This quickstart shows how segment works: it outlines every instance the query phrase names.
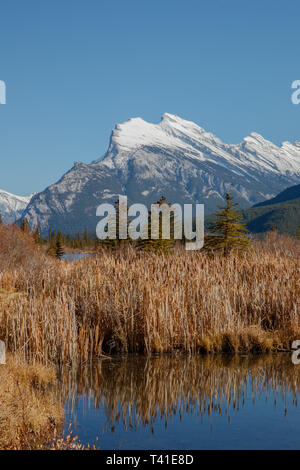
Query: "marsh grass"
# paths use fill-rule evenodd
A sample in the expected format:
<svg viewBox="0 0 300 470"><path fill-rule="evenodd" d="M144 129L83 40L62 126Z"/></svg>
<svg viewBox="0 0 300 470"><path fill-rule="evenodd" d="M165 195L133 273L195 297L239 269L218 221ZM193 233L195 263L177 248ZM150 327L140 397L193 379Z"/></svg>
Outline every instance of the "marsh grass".
<svg viewBox="0 0 300 470"><path fill-rule="evenodd" d="M44 448L50 442L55 440L57 429L60 429L63 421L64 413L62 401L58 399L55 387L57 383L55 368L34 363L29 365L21 358L16 356L8 355L7 364L0 366L0 449L29 449Z"/></svg>
<svg viewBox="0 0 300 470"><path fill-rule="evenodd" d="M253 243L252 248L246 255L231 254L225 258L216 254L211 256L198 252L187 252L179 246L169 255L140 252L129 246L112 253L104 250L96 256L83 259L72 263L54 260L29 246L30 256L24 255L24 260L13 251L15 262L11 263L7 253L2 254L0 244L0 336L7 344L10 351L17 352L27 359L58 364L78 364L90 361L105 354L139 352L148 354L177 351L192 352L262 352L289 349L292 341L300 336L299 308L300 304L300 288L299 241L272 233L265 241ZM18 241L20 233L9 234L17 239L16 245L24 249L23 242Z"/></svg>
<svg viewBox="0 0 300 470"><path fill-rule="evenodd" d="M96 446L83 445L73 433L71 429L66 433L64 429L64 397L58 391L59 382L56 368L52 366L47 366L34 362L29 364L19 356L8 354L7 363L0 366L0 450L96 450Z"/></svg>

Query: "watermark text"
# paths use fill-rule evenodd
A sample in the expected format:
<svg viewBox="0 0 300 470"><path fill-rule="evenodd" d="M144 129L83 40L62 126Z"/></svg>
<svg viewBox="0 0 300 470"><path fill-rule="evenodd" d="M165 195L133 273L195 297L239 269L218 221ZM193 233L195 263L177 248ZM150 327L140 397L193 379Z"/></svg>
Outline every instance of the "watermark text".
<svg viewBox="0 0 300 470"><path fill-rule="evenodd" d="M295 80L292 84L291 88L295 90L292 94L291 99L291 100L294 105L296 105L300 104L300 80Z"/></svg>
<svg viewBox="0 0 300 470"><path fill-rule="evenodd" d="M108 203L104 203L99 205L96 212L97 216L103 218L97 223L96 232L98 239L102 240L109 239L113 240L117 238L123 240L130 238L133 240L144 240L149 238L153 240L160 239L166 240L171 239L171 224L172 226L173 235L174 240L181 240L184 236L186 241L185 246L186 250L200 250L204 244L204 204L195 204L195 215L193 218L193 204L184 204L182 209L181 205L176 203L171 205L166 203L160 204L156 203L151 205L150 213L145 205L137 203L128 207L127 202L127 197L120 194L118 204L118 211L114 205ZM149 218L151 221L151 229L149 234Z"/></svg>
<svg viewBox="0 0 300 470"><path fill-rule="evenodd" d="M6 104L6 85L4 81L0 80L0 104Z"/></svg>

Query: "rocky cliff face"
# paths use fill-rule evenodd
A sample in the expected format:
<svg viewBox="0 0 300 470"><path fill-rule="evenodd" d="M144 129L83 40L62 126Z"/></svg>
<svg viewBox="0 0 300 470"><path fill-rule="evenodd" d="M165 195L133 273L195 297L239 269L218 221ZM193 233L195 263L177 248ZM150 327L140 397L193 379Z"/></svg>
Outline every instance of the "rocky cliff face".
<svg viewBox="0 0 300 470"><path fill-rule="evenodd" d="M248 207L274 196L287 187L300 182L300 142L293 144L285 142L279 147L268 141L258 134L253 133L237 145L226 144L212 134L195 124L170 114L164 114L159 124L149 123L140 118L134 118L122 124L117 124L112 133L108 151L103 157L89 164L77 163L59 181L33 197L24 213L33 227L39 222L44 233L50 225L54 229L72 233L86 229L95 230L97 222L96 207L103 202L115 202L119 194L127 195L129 203L140 202L149 206L164 194L169 202L188 203L204 203L206 213L212 212L218 204L223 203L224 194L228 190L236 199L242 208Z"/></svg>

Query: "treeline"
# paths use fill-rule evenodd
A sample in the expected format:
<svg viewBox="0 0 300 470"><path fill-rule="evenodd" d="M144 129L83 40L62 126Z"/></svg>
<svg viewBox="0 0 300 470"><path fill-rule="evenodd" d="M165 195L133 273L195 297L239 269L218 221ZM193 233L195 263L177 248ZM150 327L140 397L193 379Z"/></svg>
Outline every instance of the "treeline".
<svg viewBox="0 0 300 470"><path fill-rule="evenodd" d="M98 247L98 240L96 236L91 236L87 229L82 233L78 232L75 236L68 233L64 235L62 232L49 229L47 238L43 241L48 244L50 249L56 247L58 241L65 247L73 249L81 249L79 250L88 249L92 249ZM39 235L37 233L37 239L39 239Z"/></svg>
<svg viewBox="0 0 300 470"><path fill-rule="evenodd" d="M42 237L41 232L40 225L38 224L35 229L31 232L27 218L23 218L20 224L20 229L25 233L30 233L32 236L36 244L43 245L47 247L47 253L61 258L64 253L64 248L84 250L89 249L95 249L99 245L99 241L95 236L91 236L87 229L82 233L79 232L75 235L65 234L60 231L56 231L49 228L47 237Z"/></svg>
<svg viewBox="0 0 300 470"><path fill-rule="evenodd" d="M219 210L214 215L214 220L208 227L209 232L205 236L203 251L208 252L219 252L226 256L233 250L240 252L246 251L250 246L250 242L247 236L248 230L241 221L242 217L241 212L235 208L239 203L235 203L229 193L226 193L224 206L218 206ZM155 238L153 235L153 228L151 225L151 212L148 213L148 226L145 231L148 232L148 238L135 240L137 241L133 243L139 250L166 253L170 251L175 247L176 243L186 243L183 226L180 231L182 235L181 239L177 240L175 236L176 229L182 224L182 220L178 221L171 209L171 204L167 202L166 197L162 196L160 200L155 203L159 206L163 205L170 207L170 238L164 238L162 235L162 214L159 215L159 228L157 234L154 229ZM115 227L116 238L112 240L108 239L101 241L99 245L112 249L118 248L121 244L132 243L130 239L120 240L118 222L117 223ZM118 206L116 202L116 212L118 221ZM127 228L129 223L127 216Z"/></svg>
<svg viewBox="0 0 300 470"><path fill-rule="evenodd" d="M174 214L171 210L171 204L167 202L166 197L162 196L156 203L159 206L166 206L170 208L170 238L166 239L162 233L162 214L159 215L159 227L158 232L153 237L153 228L151 225L151 211L148 212L148 223L146 229L149 238L140 238L134 241L128 238L124 240L120 237L119 220L119 201L115 202L116 216L115 224L112 228L116 238L107 238L103 240L99 240L94 234L92 237L87 229L82 233L78 233L74 235L53 230L49 228L48 237L42 237L39 224L32 233L26 218L22 219L20 227L23 232L31 233L36 243L40 245L47 245L47 253L60 258L64 255L64 248L83 250L92 249L96 250L100 248L112 250L118 249L126 244L130 244L143 251L149 251L166 253L170 251L175 247L176 243L185 243L184 235L179 241L175 238L175 232L179 222L175 219ZM222 252L226 256L234 249L238 251L243 251L247 249L250 244L246 234L247 230L241 222L241 213L235 208L238 204L233 202L233 198L227 192L225 206L219 206L219 211L215 213L216 220L209 225L210 233L205 236L204 250L209 252L214 251ZM130 221L127 215L127 230ZM185 230L181 230L182 235Z"/></svg>
<svg viewBox="0 0 300 470"><path fill-rule="evenodd" d="M21 230L31 234L35 242L40 245L45 245L48 254L53 255L59 258L63 256L65 247L72 250L96 250L100 249L117 250L121 247L129 244L142 251L150 251L166 253L172 250L176 244L187 242L184 237L180 240L175 239L174 233L178 222L174 219L174 213L170 212L170 239L163 238L162 233L161 213L160 215L159 232L156 237L152 237L151 214L149 210L148 219L148 226L146 230L148 233L148 238L140 238L134 241L128 238L124 240L120 235L119 224L119 206L118 201L115 203L116 215L115 226L112 227L115 234L115 239L108 238L100 240L86 229L83 233L71 234L53 230L49 227L48 236L42 237L39 224L32 232L26 218L21 221L20 226ZM229 255L232 250L237 251L245 251L250 247L250 243L245 224L241 223L242 217L240 211L236 207L238 204L234 202L232 198L228 192L225 197L225 206L218 206L219 210L214 215L213 221L208 225L208 231L205 235L205 239L203 251L210 252L219 252L225 256ZM163 195L156 203L158 206L165 205L171 207ZM129 217L127 217L127 229L130 222ZM300 240L300 228L297 236ZM276 227L272 227L272 231L276 231Z"/></svg>

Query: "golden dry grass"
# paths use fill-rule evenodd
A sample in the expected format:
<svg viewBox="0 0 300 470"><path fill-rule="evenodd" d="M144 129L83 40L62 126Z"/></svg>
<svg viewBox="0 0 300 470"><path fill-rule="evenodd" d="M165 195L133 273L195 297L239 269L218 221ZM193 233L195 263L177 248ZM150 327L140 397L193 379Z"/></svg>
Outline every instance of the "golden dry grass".
<svg viewBox="0 0 300 470"><path fill-rule="evenodd" d="M34 363L30 365L23 361L20 357L8 355L7 365L0 365L0 449L28 449L41 448L54 439L57 431L63 422L64 413L62 401L58 400L57 395L55 392L56 374L54 368L52 367Z"/></svg>
<svg viewBox="0 0 300 470"><path fill-rule="evenodd" d="M61 262L45 257L41 252L32 255L23 262L12 265L8 262L0 277L0 336L5 341L10 351L15 351L30 359L58 364L86 362L104 353L125 352L168 352L176 350L188 352L213 352L222 351L241 352L279 350L289 348L293 340L300 336L300 284L299 243L287 236L271 234L265 242L255 242L252 249L244 256L232 254L226 258L219 256L209 256L200 252L187 252L179 247L170 255L142 253L129 246L115 253L103 252L98 255L72 263Z"/></svg>

